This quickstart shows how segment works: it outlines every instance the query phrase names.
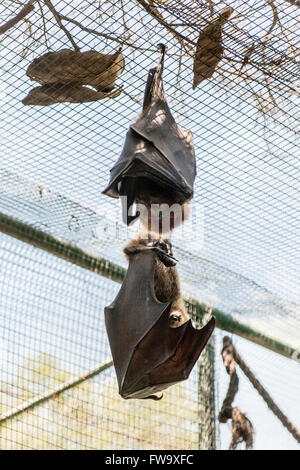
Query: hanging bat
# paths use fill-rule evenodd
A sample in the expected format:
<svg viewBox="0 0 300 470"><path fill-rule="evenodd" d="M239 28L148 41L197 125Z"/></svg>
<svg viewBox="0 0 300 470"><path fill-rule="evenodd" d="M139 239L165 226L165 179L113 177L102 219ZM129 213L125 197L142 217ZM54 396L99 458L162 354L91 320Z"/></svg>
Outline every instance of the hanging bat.
<svg viewBox="0 0 300 470"><path fill-rule="evenodd" d="M193 139L190 131L180 129L175 122L167 103L163 88L162 77L165 50L165 46L160 44L161 54L157 67L149 71L145 92L142 112L135 123L131 124L126 136L125 143L121 155L111 171L110 181L103 193L111 197L117 198L123 195L122 204L123 221L128 225L140 216L139 211L130 211L135 203L150 208L152 204L183 205L193 197L193 185L196 173Z"/></svg>
<svg viewBox="0 0 300 470"><path fill-rule="evenodd" d="M186 322L177 328L170 328L170 314L171 302L163 302L158 300L155 294L154 279L158 253L155 249L148 249L130 255L130 260L127 273L117 297L111 305L105 308L105 322L118 382L120 395L124 398L145 398L160 399L154 394L178 382L187 379L193 367L211 335L215 325L214 317L200 331L194 328L190 320Z"/></svg>

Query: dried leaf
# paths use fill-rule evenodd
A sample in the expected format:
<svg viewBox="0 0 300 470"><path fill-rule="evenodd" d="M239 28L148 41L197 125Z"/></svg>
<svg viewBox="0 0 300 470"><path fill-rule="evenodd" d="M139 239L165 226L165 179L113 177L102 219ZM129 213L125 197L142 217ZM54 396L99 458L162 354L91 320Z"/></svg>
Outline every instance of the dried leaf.
<svg viewBox="0 0 300 470"><path fill-rule="evenodd" d="M95 51L80 52L64 49L57 52L49 52L34 60L29 66L26 72L30 79L44 86L42 87L34 88L23 101L23 104L30 104L47 105L59 102L83 102L94 101L108 97L114 97L120 95L121 89L116 90L117 93L109 94L113 89L117 78L123 71L125 66L125 62L120 50L113 54L102 54ZM83 88L83 85L88 85L96 89Z"/></svg>
<svg viewBox="0 0 300 470"><path fill-rule="evenodd" d="M229 7L222 10L218 18L209 24L200 32L196 48L194 59L194 72L193 89L195 89L204 79L212 77L215 70L223 55L222 34L223 26L227 21L234 10Z"/></svg>
<svg viewBox="0 0 300 470"><path fill-rule="evenodd" d="M119 88L113 91L108 92L96 91L90 88L82 86L78 84L56 84L45 85L32 89L27 96L27 97L22 100L23 105L30 105L47 106L59 103L63 103L67 102L72 103L80 103L96 101L107 98L116 98L121 92L123 88Z"/></svg>

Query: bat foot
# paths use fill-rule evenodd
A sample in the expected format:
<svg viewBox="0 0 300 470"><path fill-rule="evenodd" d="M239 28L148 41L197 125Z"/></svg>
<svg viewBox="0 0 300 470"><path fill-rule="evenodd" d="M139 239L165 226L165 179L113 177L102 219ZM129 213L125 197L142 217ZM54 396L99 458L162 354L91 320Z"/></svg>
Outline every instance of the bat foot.
<svg viewBox="0 0 300 470"><path fill-rule="evenodd" d="M161 240L156 240L153 242L153 246L155 246L159 248L163 251L169 256L173 257L172 247L172 243L170 241L159 239Z"/></svg>
<svg viewBox="0 0 300 470"><path fill-rule="evenodd" d="M147 250L151 250L155 251L159 260L167 267L171 267L175 266L177 261L172 255L171 242L166 242L159 240L155 240L148 243L144 240L137 239L131 242L125 247L123 251L128 258L130 258L135 255L143 251Z"/></svg>
<svg viewBox="0 0 300 470"><path fill-rule="evenodd" d="M176 266L177 262L177 260L173 257L172 248L171 242L167 241L159 240L155 240L157 241L152 242L152 249L156 252L159 259L166 267L172 267Z"/></svg>

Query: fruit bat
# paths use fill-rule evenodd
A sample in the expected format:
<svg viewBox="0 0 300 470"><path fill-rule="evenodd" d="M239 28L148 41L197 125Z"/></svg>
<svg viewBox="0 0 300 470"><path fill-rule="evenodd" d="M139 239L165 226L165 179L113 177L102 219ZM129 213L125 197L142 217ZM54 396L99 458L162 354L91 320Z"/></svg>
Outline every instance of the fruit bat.
<svg viewBox="0 0 300 470"><path fill-rule="evenodd" d="M175 122L167 103L163 88L162 77L165 49L165 45L159 44L161 54L157 68L150 69L144 95L143 109L141 114L134 123L130 125L122 152L117 162L111 170L110 181L103 193L111 197L128 196L122 199L122 205L123 221L128 225L138 218L139 212L130 215L129 209L136 203L143 203L150 208L153 197L156 203L167 203L171 205L175 203L183 204L193 197L193 185L196 173L195 158L192 135L190 131L180 129Z"/></svg>
<svg viewBox="0 0 300 470"><path fill-rule="evenodd" d="M211 335L215 325L214 317L200 330L194 328L190 320L178 328L170 328L169 323L169 312L171 302L163 303L158 301L154 292L154 272L157 254L155 250L150 249L139 253L130 259L128 270L120 290L113 303L105 309L105 322L118 382L120 395L124 398L145 398L160 399L154 394L178 382L187 379L195 363Z"/></svg>

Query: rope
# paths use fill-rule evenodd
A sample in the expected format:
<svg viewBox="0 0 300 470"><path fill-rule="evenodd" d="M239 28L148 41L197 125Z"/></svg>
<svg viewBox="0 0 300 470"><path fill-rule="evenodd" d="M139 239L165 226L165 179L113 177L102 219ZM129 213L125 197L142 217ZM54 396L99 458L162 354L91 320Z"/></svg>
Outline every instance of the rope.
<svg viewBox="0 0 300 470"><path fill-rule="evenodd" d="M276 404L272 398L266 390L258 380L253 373L245 363L234 347L230 338L226 336L223 339L223 348L222 353L224 364L228 373L229 368L233 366L233 361L240 367L246 376L274 414L281 422L284 426L296 440L300 444L300 432L289 420ZM224 358L223 353L225 356L225 362Z"/></svg>
<svg viewBox="0 0 300 470"><path fill-rule="evenodd" d="M227 372L230 376L230 381L228 390L218 417L220 423L225 423L231 419L231 423L232 439L228 450L234 450L240 442L245 442L247 450L253 447L253 427L249 419L236 407L231 407L238 389L239 380L236 371L236 364L233 347L229 337L224 337L223 342L222 357Z"/></svg>
<svg viewBox="0 0 300 470"><path fill-rule="evenodd" d="M236 362L242 370L257 391L264 400L270 409L281 422L286 429L291 433L298 443L300 443L300 432L289 420L279 408L269 394L262 385L257 379L236 351L233 346L234 356Z"/></svg>

